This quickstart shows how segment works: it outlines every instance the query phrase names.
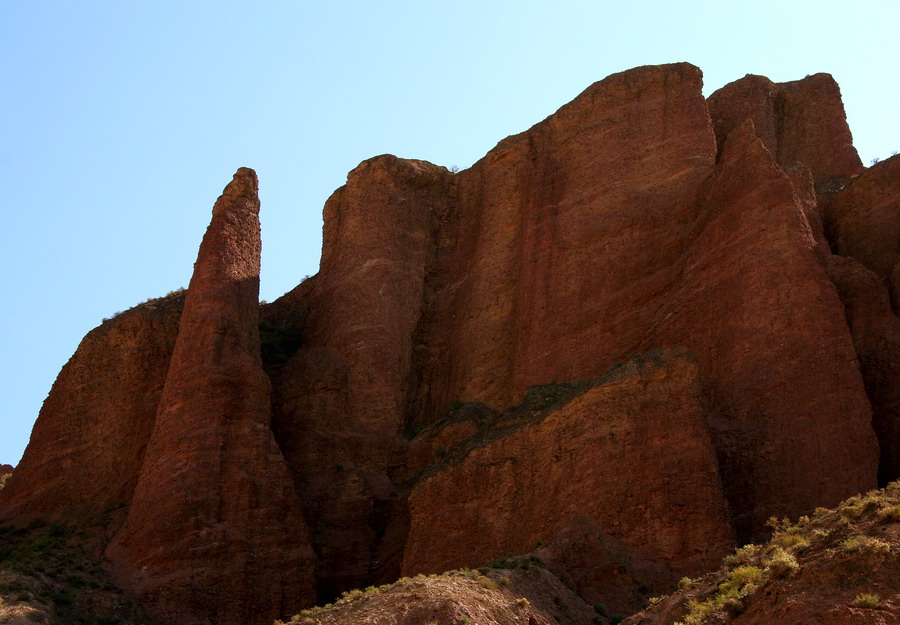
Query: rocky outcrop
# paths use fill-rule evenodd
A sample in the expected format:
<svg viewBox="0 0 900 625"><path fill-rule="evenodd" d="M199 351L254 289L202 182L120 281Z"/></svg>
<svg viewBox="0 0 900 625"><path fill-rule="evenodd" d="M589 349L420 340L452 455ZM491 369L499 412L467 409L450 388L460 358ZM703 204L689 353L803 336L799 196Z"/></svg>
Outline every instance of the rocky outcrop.
<svg viewBox="0 0 900 625"><path fill-rule="evenodd" d="M284 461L270 429L270 385L261 365L258 329L258 288L260 247L256 174L252 170L240 169L214 206L212 220L200 248L156 418L126 522L106 551L118 580L127 589L148 603L159 623L263 623L312 601L312 558L298 499Z"/></svg>
<svg viewBox="0 0 900 625"><path fill-rule="evenodd" d="M87 522L115 529L122 520L134 488L151 431L175 340L184 299L184 293L174 293L168 297L152 300L117 315L89 333L59 375L43 406L22 459L0 497L0 520L14 521L21 524L40 519L46 522Z"/></svg>
<svg viewBox="0 0 900 625"><path fill-rule="evenodd" d="M313 622L323 625L420 625L424 623L477 623L487 625L605 625L611 621L599 617L596 610L586 603L559 578L541 566L536 559L521 558L507 563L515 568L448 571L442 574L400 579L397 583L348 592L329 606L305 610L293 617L290 622ZM275 625L288 625L279 620Z"/></svg>
<svg viewBox="0 0 900 625"><path fill-rule="evenodd" d="M874 413L873 423L882 449L879 476L880 485L900 478L900 323L898 301L900 268L900 158L896 156L865 171L824 206L824 222L836 255L829 260L829 274L841 294Z"/></svg>
<svg viewBox="0 0 900 625"><path fill-rule="evenodd" d="M458 174L425 162L384 155L362 162L326 203L321 271L275 302L258 307L259 238L255 174L241 169L217 203L186 301L167 297L122 314L89 334L53 386L22 462L0 496L0 519L22 524L37 518L85 523L101 534L119 581L150 604L160 622L252 622L271 619L314 600L329 601L347 588L391 581L405 571L437 572L535 548L582 596L632 609L646 598L640 586L661 586L705 566L729 544L762 537L768 517L798 516L874 486L897 472L898 278L896 158L865 171L852 145L837 86L827 74L781 84L750 75L703 99L700 70L683 63L639 68L604 78L537 126L502 141L471 168ZM539 410L523 409L548 389L569 389ZM656 349L667 355L662 362L615 366ZM603 384L586 384L611 370L619 372Z"/></svg>
<svg viewBox="0 0 900 625"><path fill-rule="evenodd" d="M824 214L826 225L835 253L855 258L881 278L889 288L894 302L894 312L900 314L900 283L896 282L900 274L900 192L900 156L895 156L872 167L826 204Z"/></svg>
<svg viewBox="0 0 900 625"><path fill-rule="evenodd" d="M379 535L383 535L395 488L387 469L404 465L406 408L413 355L413 338L421 314L426 262L432 244L432 218L447 201L450 174L447 170L427 163L382 156L363 162L326 204L322 266L311 287L302 346L276 377L273 426L299 486L319 560L318 578L321 597L329 597L342 589L366 584L379 569ZM385 580L397 578L396 557Z"/></svg>
<svg viewBox="0 0 900 625"><path fill-rule="evenodd" d="M451 212L440 221L434 265L429 269L425 311L419 337L418 396L410 411L427 423L442 415L451 400L481 401L497 409L517 402L530 385L598 376L612 364L642 350L637 346L659 303L677 275L670 258L683 250L686 224L693 220L694 201L700 184L714 171L715 145L702 95L700 70L687 64L640 68L610 77L594 85L555 114L524 133L506 139L470 169L454 177L457 199ZM666 249L666 258L653 250Z"/></svg>
<svg viewBox="0 0 900 625"><path fill-rule="evenodd" d="M597 384L558 406L540 411L540 387L530 390L532 411L525 406L505 414L446 454L449 463L437 466L413 488L409 497L410 529L403 565L405 575L488 562L508 554L528 552L576 525L600 528L628 547L626 561L648 560L665 572L635 582L666 587L685 574L703 570L717 562L733 545L727 509L717 469L716 457L701 401L697 366L687 354L661 353L630 361L602 377ZM593 545L584 540L570 547L568 558L579 552L601 564L606 551L604 544ZM593 570L566 570L576 585L589 589ZM434 511L440 509L442 522L435 523ZM550 401L555 399L551 389L543 389Z"/></svg>
<svg viewBox="0 0 900 625"><path fill-rule="evenodd" d="M839 87L829 74L819 73L794 82L774 83L764 76L748 75L719 89L709 97L708 104L720 149L729 134L747 120L751 120L761 140L776 162L785 169L798 162L808 168L823 191L829 188L835 179L845 181L861 173L864 169L852 142L852 136L847 125Z"/></svg>
<svg viewBox="0 0 900 625"><path fill-rule="evenodd" d="M702 226L686 257L675 296L657 324L656 338L687 346L698 357L725 486L739 540L763 535L765 520L771 516L794 516L874 485L878 451L871 427L871 413L840 300L815 251L815 241L792 182L776 164L748 121L727 138L716 174L710 180L699 202ZM833 466L835 479L825 478L816 467Z"/></svg>

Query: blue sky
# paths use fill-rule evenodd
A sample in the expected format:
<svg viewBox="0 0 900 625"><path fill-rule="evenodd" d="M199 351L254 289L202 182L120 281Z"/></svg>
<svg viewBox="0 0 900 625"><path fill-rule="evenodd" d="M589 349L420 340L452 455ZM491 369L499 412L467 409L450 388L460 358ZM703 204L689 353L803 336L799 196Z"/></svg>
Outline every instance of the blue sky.
<svg viewBox="0 0 900 625"><path fill-rule="evenodd" d="M4 226L0 232L4 294L0 355L4 402L0 419L0 463L18 463L41 404L57 374L86 332L114 313L187 284L213 202L238 166L255 167L260 178L264 248L261 297L272 301L319 267L322 204L360 161L383 152L466 168L502 139L541 121L596 80L638 65L688 61L703 68L707 93L750 72L784 81L829 71L839 82L857 148L865 163L900 150L900 71L895 60L900 1L679 2L526 1L380 2L82 1L0 0L0 92L4 112L0 133L0 183Z"/></svg>

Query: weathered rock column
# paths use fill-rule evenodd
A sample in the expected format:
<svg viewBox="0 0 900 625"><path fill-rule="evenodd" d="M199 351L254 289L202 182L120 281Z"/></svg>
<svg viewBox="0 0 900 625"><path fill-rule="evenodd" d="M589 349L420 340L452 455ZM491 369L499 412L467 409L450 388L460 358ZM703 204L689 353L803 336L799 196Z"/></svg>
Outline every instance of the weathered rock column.
<svg viewBox="0 0 900 625"><path fill-rule="evenodd" d="M313 601L313 557L295 488L270 428L270 383L261 366L258 327L258 293L261 243L258 215L257 177L252 170L241 167L214 206L212 220L201 245L152 434L126 522L107 550L116 578L127 589L146 602L158 623L266 623Z"/></svg>

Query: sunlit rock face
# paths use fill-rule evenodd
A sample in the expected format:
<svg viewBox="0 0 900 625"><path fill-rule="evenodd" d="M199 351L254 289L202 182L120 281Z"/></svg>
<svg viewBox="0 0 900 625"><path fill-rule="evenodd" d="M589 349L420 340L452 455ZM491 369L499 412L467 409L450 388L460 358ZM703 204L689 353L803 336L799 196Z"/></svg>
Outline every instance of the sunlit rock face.
<svg viewBox="0 0 900 625"><path fill-rule="evenodd" d="M404 572L436 572L542 546L586 598L634 607L644 600L636 589L699 573L737 543L761 537L768 517L796 517L898 476L898 331L897 158L865 170L853 147L836 83L824 73L783 84L749 75L703 98L701 70L685 63L637 68L603 79L535 127L504 140L465 172L383 154L359 164L325 205L321 271L272 304L258 306L259 204L254 172L240 169L215 206L189 291L137 306L89 333L52 388L21 464L0 493L0 520L21 524L37 519L78 523L100 536L116 578L164 623L263 623L353 587L389 582ZM549 389L565 389L545 405L532 404ZM639 563L625 575L620 562Z"/></svg>

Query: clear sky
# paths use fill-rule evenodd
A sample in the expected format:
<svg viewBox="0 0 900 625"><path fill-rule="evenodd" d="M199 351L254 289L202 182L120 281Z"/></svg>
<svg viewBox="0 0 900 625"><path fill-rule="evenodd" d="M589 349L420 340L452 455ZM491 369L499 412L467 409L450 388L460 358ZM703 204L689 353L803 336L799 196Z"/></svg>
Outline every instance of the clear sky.
<svg viewBox="0 0 900 625"><path fill-rule="evenodd" d="M841 86L850 126L864 163L900 150L900 75L896 51L900 1L655 1L627 2L587 1L288 1L0 0L0 157L2 286L0 463L17 464L42 403L57 374L86 332L114 313L187 284L213 202L239 166L255 167L260 179L264 249L261 298L273 300L319 268L322 204L360 161L385 152L465 169L506 136L529 128L606 75L640 65L687 61L704 69L706 94L750 72L779 81L795 80L816 72L831 72Z"/></svg>

